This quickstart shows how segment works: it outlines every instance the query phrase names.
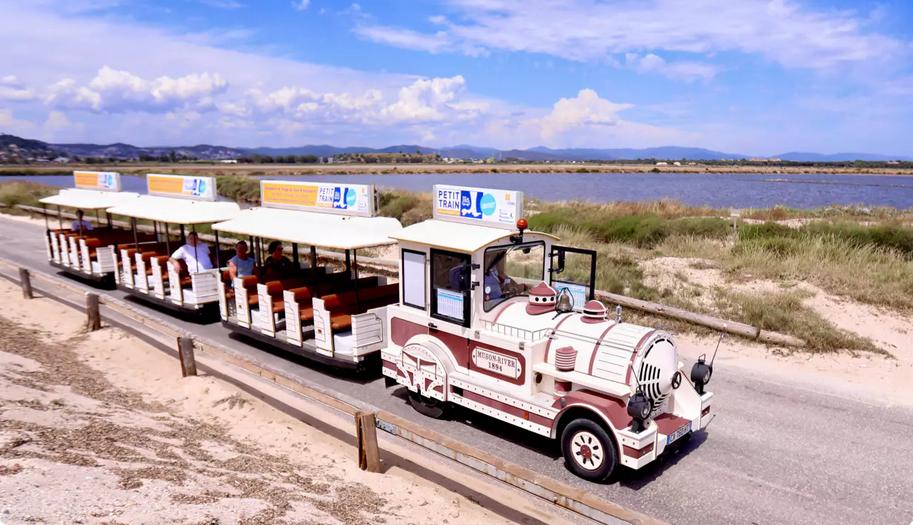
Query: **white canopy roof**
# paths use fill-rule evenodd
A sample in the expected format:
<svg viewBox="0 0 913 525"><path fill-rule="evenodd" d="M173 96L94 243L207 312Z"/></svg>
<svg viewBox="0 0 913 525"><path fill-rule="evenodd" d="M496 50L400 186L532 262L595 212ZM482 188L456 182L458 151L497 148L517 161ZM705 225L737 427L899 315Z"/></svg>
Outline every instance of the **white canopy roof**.
<svg viewBox="0 0 913 525"><path fill-rule="evenodd" d="M406 227L392 236L396 240L416 243L461 252L472 253L491 243L500 240L506 240L517 232L500 228L431 219ZM534 233L538 236L549 237L556 240L558 238L544 233L526 231L527 234Z"/></svg>
<svg viewBox="0 0 913 525"><path fill-rule="evenodd" d="M134 200L117 205L106 210L111 214L176 224L204 224L228 220L236 216L241 210L235 202L220 201L216 202L208 201L202 201L147 195L142 195Z"/></svg>
<svg viewBox="0 0 913 525"><path fill-rule="evenodd" d="M131 192L120 192L102 191L71 188L61 190L57 195L47 197L40 199L40 203L87 210L105 209L128 201L137 199L139 194Z"/></svg>
<svg viewBox="0 0 913 525"><path fill-rule="evenodd" d="M400 222L394 218L384 217L359 217L280 209L259 207L245 210L233 219L213 225L213 229L222 232L273 239L308 245L339 249L356 249L387 245L396 242L391 238L393 234L402 230Z"/></svg>

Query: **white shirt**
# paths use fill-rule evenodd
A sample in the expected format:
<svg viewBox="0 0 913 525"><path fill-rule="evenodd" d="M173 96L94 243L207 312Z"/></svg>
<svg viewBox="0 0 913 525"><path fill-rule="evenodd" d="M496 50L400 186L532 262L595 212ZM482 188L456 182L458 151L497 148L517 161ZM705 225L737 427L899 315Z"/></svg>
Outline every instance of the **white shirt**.
<svg viewBox="0 0 913 525"><path fill-rule="evenodd" d="M189 272L194 272L201 270L212 269L212 263L209 254L209 249L207 245L199 241L196 246L186 244L177 249L172 255L172 258L185 261Z"/></svg>
<svg viewBox="0 0 913 525"><path fill-rule="evenodd" d="M93 228L92 224L88 221L84 219L80 221L79 219L74 219L71 224L71 231L78 232L80 231L80 225L82 231L91 231Z"/></svg>

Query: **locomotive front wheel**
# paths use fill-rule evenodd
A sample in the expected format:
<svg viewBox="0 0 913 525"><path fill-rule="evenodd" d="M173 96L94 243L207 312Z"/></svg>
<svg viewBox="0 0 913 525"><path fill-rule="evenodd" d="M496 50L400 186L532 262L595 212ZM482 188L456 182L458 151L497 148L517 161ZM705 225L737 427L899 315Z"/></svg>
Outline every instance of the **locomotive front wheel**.
<svg viewBox="0 0 913 525"><path fill-rule="evenodd" d="M448 411L448 407L446 403L439 400L427 397L415 392L409 391L409 397L410 403L416 411L428 417L436 419L442 419L446 417Z"/></svg>
<svg viewBox="0 0 913 525"><path fill-rule="evenodd" d="M617 462L617 456L613 440L602 426L589 419L576 419L566 426L561 437L561 448L567 468L579 477L596 482L603 481L611 475Z"/></svg>

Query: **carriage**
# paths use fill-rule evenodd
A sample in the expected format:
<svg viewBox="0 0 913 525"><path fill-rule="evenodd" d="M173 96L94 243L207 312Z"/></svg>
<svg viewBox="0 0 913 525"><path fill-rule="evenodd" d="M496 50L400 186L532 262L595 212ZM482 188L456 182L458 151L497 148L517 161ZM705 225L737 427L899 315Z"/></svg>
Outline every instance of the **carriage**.
<svg viewBox="0 0 913 525"><path fill-rule="evenodd" d="M213 229L224 236L248 241L256 264L254 274L219 281L219 296L221 317L225 326L234 332L315 360L358 369L379 368L378 352L383 342L385 306L399 301L399 286L382 275L359 273L358 252L388 246L396 243L390 236L402 228L397 219L375 216L375 191L373 185L334 184L263 180L261 184L261 207L245 210L233 219L213 225ZM270 275L267 262L271 255L264 250L269 240L292 244L292 259L289 271Z"/></svg>
<svg viewBox="0 0 913 525"><path fill-rule="evenodd" d="M190 233L203 238L209 224L234 218L241 210L235 202L218 201L215 178L210 177L151 174L147 176L147 194L109 208L107 213L130 218L131 238L114 246L110 258L111 264L119 270L115 272L116 286L133 296L173 310L204 315L215 313L218 302L218 283L221 276L224 253L220 252L218 235L214 236L214 260L211 268L202 267L198 260L192 266L172 259L173 252L186 243Z"/></svg>
<svg viewBox="0 0 913 525"><path fill-rule="evenodd" d="M113 223L111 215L105 211L115 205L136 200L139 194L128 192L122 192L120 174L112 172L74 171L74 188L63 189L56 195L43 198L39 201L45 209L45 243L50 264L68 274L100 284L113 284L113 278L116 268L112 260L115 245L132 238L132 232ZM57 210L57 228L52 227L47 209L50 205ZM87 211L95 221L75 219L70 223L70 217L79 217ZM78 214L64 219L63 208ZM101 216L104 211L104 222Z"/></svg>

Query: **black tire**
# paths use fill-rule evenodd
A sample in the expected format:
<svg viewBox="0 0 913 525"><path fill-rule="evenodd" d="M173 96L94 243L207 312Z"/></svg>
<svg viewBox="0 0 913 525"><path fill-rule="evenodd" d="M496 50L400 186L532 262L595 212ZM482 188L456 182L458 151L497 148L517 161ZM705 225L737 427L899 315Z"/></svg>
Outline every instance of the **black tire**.
<svg viewBox="0 0 913 525"><path fill-rule="evenodd" d="M590 419L581 418L571 421L564 429L561 436L561 449L565 462L566 468L578 476L589 481L600 482L610 477L619 461L614 441L604 427Z"/></svg>
<svg viewBox="0 0 913 525"><path fill-rule="evenodd" d="M409 402L416 411L428 417L435 419L443 419L447 417L449 410L447 403L431 398L422 395L416 392L409 391Z"/></svg>

